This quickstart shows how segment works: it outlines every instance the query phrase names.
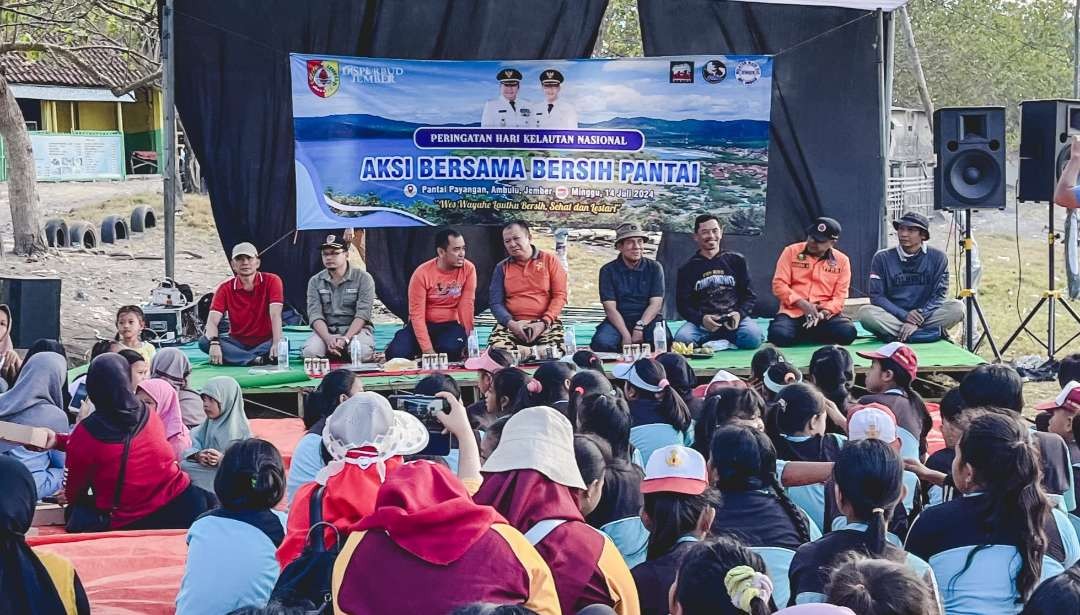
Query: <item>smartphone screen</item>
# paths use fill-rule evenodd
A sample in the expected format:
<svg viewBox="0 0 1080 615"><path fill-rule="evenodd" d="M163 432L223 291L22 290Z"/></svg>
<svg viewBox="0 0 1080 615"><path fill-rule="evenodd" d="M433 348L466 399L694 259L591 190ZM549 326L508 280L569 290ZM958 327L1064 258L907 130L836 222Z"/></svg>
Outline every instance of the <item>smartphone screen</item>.
<svg viewBox="0 0 1080 615"><path fill-rule="evenodd" d="M87 390L85 381L78 385L75 393L72 397L69 407L72 410L77 412L81 410L82 403L87 398Z"/></svg>

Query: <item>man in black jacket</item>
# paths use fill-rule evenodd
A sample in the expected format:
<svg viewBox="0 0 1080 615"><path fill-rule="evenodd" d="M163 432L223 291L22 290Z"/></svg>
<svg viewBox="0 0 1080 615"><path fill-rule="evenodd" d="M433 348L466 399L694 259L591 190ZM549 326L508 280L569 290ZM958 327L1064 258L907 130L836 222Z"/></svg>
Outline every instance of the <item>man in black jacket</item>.
<svg viewBox="0 0 1080 615"><path fill-rule="evenodd" d="M742 254L720 251L723 229L714 215L704 214L695 219L694 237L699 249L679 270L677 276L677 309L686 322L675 335L675 341L698 345L715 340L725 340L741 349L754 349L762 344L762 332L750 314L754 307L756 299L750 280L746 262Z"/></svg>

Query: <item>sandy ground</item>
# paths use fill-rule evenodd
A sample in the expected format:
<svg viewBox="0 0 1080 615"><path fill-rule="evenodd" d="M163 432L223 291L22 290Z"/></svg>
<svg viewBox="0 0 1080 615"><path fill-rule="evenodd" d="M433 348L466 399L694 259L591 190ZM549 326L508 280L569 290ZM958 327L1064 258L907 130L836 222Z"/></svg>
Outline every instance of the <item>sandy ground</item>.
<svg viewBox="0 0 1080 615"><path fill-rule="evenodd" d="M140 179L119 182L39 183L39 195L45 219L60 217L70 223L83 219L97 225L108 214L115 213L127 217L137 204L150 204L159 216L159 226L112 245L103 244L93 251L68 249L52 250L46 256L33 259L20 258L7 251L0 261L0 272L5 276L52 277L62 279L61 334L73 363L79 363L97 338L113 335L115 309L123 304L142 304L164 276L164 235L162 215L160 178ZM218 239L209 220L209 204L204 197L188 195L186 207L178 218L176 278L206 293L230 273ZM4 238L6 250L10 249L11 225L6 184L0 183L0 233Z"/></svg>

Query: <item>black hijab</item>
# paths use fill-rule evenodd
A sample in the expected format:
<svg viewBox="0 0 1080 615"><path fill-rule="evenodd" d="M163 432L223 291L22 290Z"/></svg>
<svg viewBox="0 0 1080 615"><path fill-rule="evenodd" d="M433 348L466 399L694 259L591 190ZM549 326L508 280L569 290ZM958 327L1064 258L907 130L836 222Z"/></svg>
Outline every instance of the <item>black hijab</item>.
<svg viewBox="0 0 1080 615"><path fill-rule="evenodd" d="M122 442L126 436L134 436L145 426L148 416L145 406L136 396L131 387L130 368L128 361L117 353L104 353L91 361L87 374L86 381L88 396L96 410L82 422L85 427L97 440L108 443Z"/></svg>
<svg viewBox="0 0 1080 615"><path fill-rule="evenodd" d="M25 535L31 526L37 499L36 487L32 475L22 463L9 457L0 455L0 492L3 496L0 500L0 613L36 615L65 615L66 610L46 568L26 542Z"/></svg>

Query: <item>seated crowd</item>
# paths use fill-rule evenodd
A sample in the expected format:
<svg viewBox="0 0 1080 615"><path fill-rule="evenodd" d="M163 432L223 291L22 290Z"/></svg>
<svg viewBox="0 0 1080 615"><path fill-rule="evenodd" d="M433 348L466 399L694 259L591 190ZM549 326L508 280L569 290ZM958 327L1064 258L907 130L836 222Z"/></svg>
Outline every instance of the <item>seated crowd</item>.
<svg viewBox="0 0 1080 615"><path fill-rule="evenodd" d="M694 235L699 249L677 273L677 307L685 322L671 338L689 344L757 349L747 382L721 370L703 386L683 355L665 352L606 369L598 355L669 332L663 319L664 271L643 253L644 233L632 223L616 231L617 257L599 271L605 318L588 349L528 373L514 366L509 349L564 341L560 315L567 299L567 274L555 256L532 245L528 225L515 221L502 230L508 257L497 265L490 291L496 325L488 350L466 363L479 374L479 401L467 407L453 375L435 372L416 383L413 392L443 405L426 420L398 409L347 368L331 371L303 402L304 431L287 466L275 445L252 436L239 383L230 377L212 377L197 392L188 385L192 366L178 349L157 350L141 341L142 311L128 305L117 314L117 339L96 344L86 375L69 384L63 346L43 340L22 359L4 359L0 420L47 430L44 448L0 444L0 613L89 613L90 602L72 562L26 542L38 500L65 503L68 532L187 529L187 561L175 601L180 615L242 613L620 614L1030 614L1073 611L1080 602L1080 542L1074 466L1080 452L1080 354L1061 362L1061 395L1043 404L1034 430L1023 421L1023 380L1007 365L980 365L941 400L940 448L931 407L913 388L920 367L916 343L941 339L961 314L950 300L943 254L927 246L927 220L909 214L897 223L902 245L876 255L860 324L887 343L860 356L871 361L863 396L854 396L854 323L842 313L851 276L847 257L835 248L841 225L823 217L780 256L772 286L782 309L764 333L752 316L756 299L745 258L721 250L722 228L711 215L698 218ZM436 257L416 270L409 285L409 320L387 349L388 357L437 352L464 359L473 323L476 277L461 234L445 230L436 237ZM273 360L282 336L283 291L280 277L260 272L255 248L241 243L231 253L235 277L217 288L202 345L214 363L258 364ZM372 277L348 264L346 242L330 235L321 246L324 269L308 283L308 315L314 331L302 354L373 357ZM805 376L776 346L805 341L820 344ZM0 358L12 315L0 308ZM451 452L428 450L449 436Z"/></svg>
<svg viewBox="0 0 1080 615"><path fill-rule="evenodd" d="M1080 541L1075 530L1074 415L1080 408L1080 354L1062 361L1062 394L1041 405L1037 432L1023 423L1022 379L1003 364L977 366L941 403L940 449L928 405L911 386L919 371L916 349L896 341L863 355L872 362L863 396L855 398L849 351L838 345L819 348L806 377L772 345L758 350L749 383L722 371L701 387L684 357L670 352L615 366L611 373L587 350L528 375L493 347L481 357L485 399L467 409L452 375L434 372L417 382L414 393L444 400L436 428L364 388L356 373L336 369L306 398L303 435L288 470L274 444L252 437L237 381L217 376L201 387L202 422L189 429L180 402L188 368L165 349L142 381L140 364L108 344L99 345L81 384L87 400L72 412L61 345L46 342L23 362L10 390L0 396L2 420L45 428L51 437L43 450L5 445L0 454L2 571L1 612L88 613L89 600L71 561L25 543L36 501L50 496L68 504L68 532L186 528L188 561L176 597L177 613L287 613L326 608L337 613L678 613L1041 614L1080 603ZM426 453L440 429L453 437L450 455Z"/></svg>

